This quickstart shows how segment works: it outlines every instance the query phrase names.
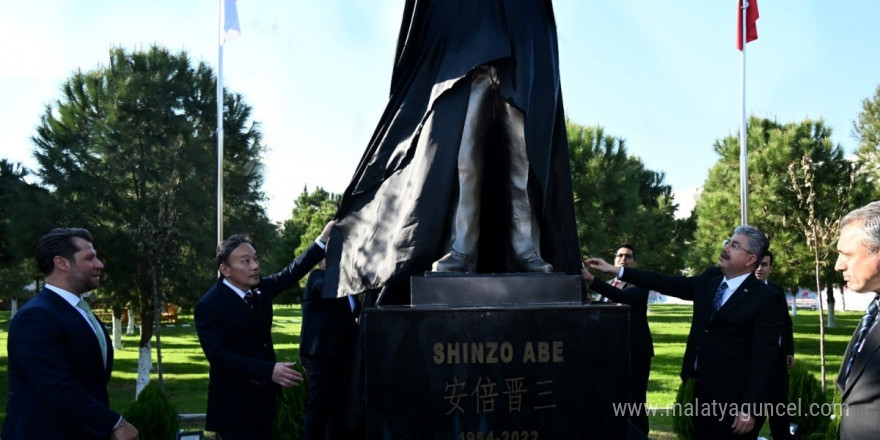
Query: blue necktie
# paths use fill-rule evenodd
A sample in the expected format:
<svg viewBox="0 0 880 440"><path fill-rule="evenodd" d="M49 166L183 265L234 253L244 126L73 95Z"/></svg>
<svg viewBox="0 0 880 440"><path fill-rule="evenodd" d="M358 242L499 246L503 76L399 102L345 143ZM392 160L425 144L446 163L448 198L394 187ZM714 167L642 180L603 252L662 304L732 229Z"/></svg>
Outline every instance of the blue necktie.
<svg viewBox="0 0 880 440"><path fill-rule="evenodd" d="M860 350L862 344L880 309L880 305L878 305L878 301L880 301L880 293L870 302L865 314L861 320L857 334L852 344L848 359L844 377L848 380L854 362Z"/></svg>
<svg viewBox="0 0 880 440"><path fill-rule="evenodd" d="M710 321L714 319L715 315L722 305L723 295L727 288L727 282L722 282L717 289L714 296L713 301L713 305L710 316Z"/></svg>

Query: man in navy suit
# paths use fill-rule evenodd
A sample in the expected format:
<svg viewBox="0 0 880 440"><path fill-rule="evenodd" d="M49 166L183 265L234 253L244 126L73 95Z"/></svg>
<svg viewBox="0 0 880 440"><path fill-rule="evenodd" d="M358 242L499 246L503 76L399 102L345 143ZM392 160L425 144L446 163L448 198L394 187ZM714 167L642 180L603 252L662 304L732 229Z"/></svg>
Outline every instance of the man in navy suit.
<svg viewBox="0 0 880 440"><path fill-rule="evenodd" d="M324 260L319 268L312 271L305 287L302 306L302 323L300 349L300 357L307 377L308 393L305 416L303 438L309 440L339 439L342 435L342 424L350 364L354 351L354 344L358 330L356 318L359 311L359 303L356 296L327 299L321 297L324 281Z"/></svg>
<svg viewBox="0 0 880 440"><path fill-rule="evenodd" d="M835 269L843 274L843 278L849 290L874 296L869 305L846 350L837 380L837 384L844 407L840 418L839 435L840 440L872 440L880 438L880 345L880 332L877 325L877 312L880 307L880 201L875 201L848 214L840 221L840 235L838 243L838 257Z"/></svg>
<svg viewBox="0 0 880 440"><path fill-rule="evenodd" d="M651 359L654 355L654 349L647 316L649 290L614 278L610 283L606 283L593 276L586 268L582 268L582 278L589 283L589 288L593 291L612 301L630 306L630 388L631 402L645 405L651 365ZM635 268L637 264L633 245L624 243L619 246L615 255L615 266L622 267ZM649 434L649 420L645 408L640 408L631 417L631 423L646 436Z"/></svg>
<svg viewBox="0 0 880 440"><path fill-rule="evenodd" d="M271 439L276 410L275 398L281 387L293 387L301 382L303 376L293 368L294 362L277 362L271 335L273 312L273 299L285 289L297 282L324 257L324 249L335 221L331 221L308 249L281 271L271 276L260 277L259 259L249 237L242 235L231 235L217 246L216 263L220 275L218 281L197 303L194 315L200 344L210 365L206 429L218 433L223 440Z"/></svg>
<svg viewBox="0 0 880 440"><path fill-rule="evenodd" d="M8 344L8 391L7 414L1 438L7 440L61 439L72 440L104 440L110 437L119 440L138 439L138 430L110 408L107 388L112 370L113 352L108 333L87 305L81 304L83 294L98 287L103 263L98 259L90 231L78 228L57 228L40 238L37 251L38 268L45 274L45 286L36 297L25 304L14 317L10 326Z"/></svg>
<svg viewBox="0 0 880 440"><path fill-rule="evenodd" d="M587 261L591 268L616 275L619 279L665 294L693 301L693 315L681 372L681 380L695 379L693 419L695 439L756 439L764 420L760 417L766 406L772 371L778 360L778 342L782 327L783 313L778 296L752 274L770 245L766 236L754 227L743 225L736 228L732 237L724 241L718 261L719 273L709 271L694 277L672 276L631 268L613 266L601 259L592 258Z"/></svg>

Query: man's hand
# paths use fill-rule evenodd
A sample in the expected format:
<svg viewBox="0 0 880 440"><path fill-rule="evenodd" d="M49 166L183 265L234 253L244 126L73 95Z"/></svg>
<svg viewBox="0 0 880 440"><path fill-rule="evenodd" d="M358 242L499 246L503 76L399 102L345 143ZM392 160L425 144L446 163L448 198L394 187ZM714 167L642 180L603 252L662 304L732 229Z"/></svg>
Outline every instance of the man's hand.
<svg viewBox="0 0 880 440"><path fill-rule="evenodd" d="M756 419L750 415L746 413L738 413L735 417L734 422L731 427L732 427L734 433L740 435L745 434L749 432L754 428Z"/></svg>
<svg viewBox="0 0 880 440"><path fill-rule="evenodd" d="M591 269L610 274L616 275L620 272L620 268L615 266L608 263L604 259L591 257L584 261L584 266Z"/></svg>
<svg viewBox="0 0 880 440"><path fill-rule="evenodd" d="M126 421L123 421L117 429L112 432L112 438L115 440L135 440L139 439L139 434L136 428L132 425Z"/></svg>
<svg viewBox="0 0 880 440"><path fill-rule="evenodd" d="M793 355L786 355L786 367L789 369L793 368L795 363L795 360Z"/></svg>
<svg viewBox="0 0 880 440"><path fill-rule="evenodd" d="M334 219L327 223L321 234L317 239L326 245L329 241L332 228L336 225L337 221Z"/></svg>
<svg viewBox="0 0 880 440"><path fill-rule="evenodd" d="M292 368L296 364L293 362L279 362L275 364L272 376L272 381L283 387L289 388L298 385L303 379L302 374Z"/></svg>
<svg viewBox="0 0 880 440"><path fill-rule="evenodd" d="M595 277L589 272L587 268L583 267L581 269L581 275L583 279L589 283L591 283Z"/></svg>

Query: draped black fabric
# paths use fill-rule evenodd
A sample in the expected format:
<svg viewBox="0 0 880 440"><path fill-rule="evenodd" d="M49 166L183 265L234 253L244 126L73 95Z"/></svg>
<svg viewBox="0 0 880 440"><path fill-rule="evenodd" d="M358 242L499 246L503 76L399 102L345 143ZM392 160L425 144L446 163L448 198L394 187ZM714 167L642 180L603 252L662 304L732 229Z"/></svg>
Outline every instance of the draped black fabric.
<svg viewBox="0 0 880 440"><path fill-rule="evenodd" d="M342 296L390 286L408 287L410 276L423 273L448 250L451 220L457 199L457 157L470 91L469 72L488 63L499 68L501 97L524 113L526 147L531 169L530 180L539 209L542 256L560 273L579 274L580 261L574 216L569 159L559 75L556 29L550 0L407 0L399 35L389 101L342 200L328 248L324 297ZM496 232L504 227L506 208L497 176L503 174L492 155L504 148L486 147L486 184L496 188L484 188L482 229L487 237L480 242L480 271L504 272L510 262L491 258L507 252L507 248Z"/></svg>

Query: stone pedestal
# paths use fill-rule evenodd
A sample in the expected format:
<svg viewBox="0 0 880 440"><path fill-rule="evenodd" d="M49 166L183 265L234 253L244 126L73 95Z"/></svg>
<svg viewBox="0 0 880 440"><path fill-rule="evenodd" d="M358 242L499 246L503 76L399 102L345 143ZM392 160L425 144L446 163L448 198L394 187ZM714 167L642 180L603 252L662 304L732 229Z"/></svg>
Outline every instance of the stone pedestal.
<svg viewBox="0 0 880 440"><path fill-rule="evenodd" d="M478 275L454 277L427 277L412 280L413 306L382 307L364 310L365 341L367 439L521 440L546 439L626 439L628 419L615 414L613 404L628 402L629 337L628 307L580 305L580 284L577 277L554 275L508 275L492 277ZM440 305L444 294L456 305Z"/></svg>

